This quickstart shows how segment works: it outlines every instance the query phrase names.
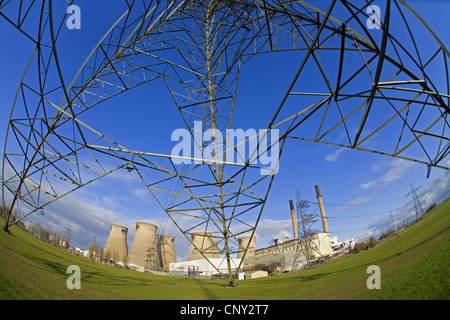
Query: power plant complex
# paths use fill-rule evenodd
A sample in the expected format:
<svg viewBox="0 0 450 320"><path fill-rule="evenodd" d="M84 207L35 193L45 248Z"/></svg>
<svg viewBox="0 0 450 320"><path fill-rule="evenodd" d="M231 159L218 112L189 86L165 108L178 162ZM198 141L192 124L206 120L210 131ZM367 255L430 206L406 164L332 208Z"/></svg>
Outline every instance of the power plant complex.
<svg viewBox="0 0 450 320"><path fill-rule="evenodd" d="M112 223L109 236L102 254L103 259L114 261L139 271L166 271L173 275L202 276L210 276L228 272L227 265L224 258L220 256L220 251L211 234L207 232L191 232L191 244L186 261L177 261L174 244L175 237L167 235L157 235L157 225L145 222L136 222L136 232L129 251L127 247L127 227ZM354 245L354 240L350 239L343 242L338 242L336 237L330 237L329 228L320 190L317 184L315 188L323 231L308 231L296 215L293 200L289 200L293 231L293 238L287 237L275 239L273 245L263 248L257 249L255 236L243 236L237 239L239 246L236 258L231 259L233 273L240 265L241 270L256 270L264 266L272 266L272 270L281 271L288 271L310 267L327 259L336 253L351 250Z"/></svg>
<svg viewBox="0 0 450 320"><path fill-rule="evenodd" d="M321 193L318 184L315 188L321 216L323 231L307 232L304 228L302 237L299 236L299 220L295 213L294 203L293 200L289 200L293 231L294 238L280 238L275 240L273 245L262 249L257 249L253 238L243 264L244 269L261 265L271 265L280 271L290 271L295 269L309 267L334 254L336 247L333 243L337 241L336 237L330 238L329 230ZM248 243L249 239L245 238L241 238L240 242L244 244Z"/></svg>
<svg viewBox="0 0 450 320"><path fill-rule="evenodd" d="M169 264L177 261L175 252L174 241L174 237L165 235L156 235L157 226L146 222L136 222L136 231L129 253L127 247L127 228L123 226L115 224L111 225L109 236L102 254L102 259L109 260L134 268L139 271L144 271L144 269L169 271Z"/></svg>

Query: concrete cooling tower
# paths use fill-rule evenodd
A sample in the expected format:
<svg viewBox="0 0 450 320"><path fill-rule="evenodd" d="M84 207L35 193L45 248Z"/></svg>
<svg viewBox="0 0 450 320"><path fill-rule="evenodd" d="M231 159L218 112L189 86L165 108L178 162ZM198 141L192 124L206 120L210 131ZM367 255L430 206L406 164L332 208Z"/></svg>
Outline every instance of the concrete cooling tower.
<svg viewBox="0 0 450 320"><path fill-rule="evenodd" d="M245 258L249 258L253 257L256 250L256 239L255 237L251 237L247 236L249 237L242 237L238 238L239 246L239 251L237 256L238 260L242 258L244 254L244 250L248 247L247 254L246 252Z"/></svg>
<svg viewBox="0 0 450 320"><path fill-rule="evenodd" d="M175 251L174 242L175 238L172 236L162 235L158 235L158 243L161 266L162 270L168 271L169 269L170 263L177 262Z"/></svg>
<svg viewBox="0 0 450 320"><path fill-rule="evenodd" d="M127 257L128 250L127 247L127 233L128 229L123 226L115 224L111 224L109 237L104 248L102 253L102 257L106 259L111 259L117 262L121 261L124 262Z"/></svg>
<svg viewBox="0 0 450 320"><path fill-rule="evenodd" d="M211 240L211 233L206 233L199 232L197 233L192 233L191 238L192 243L189 252L188 256L187 261L193 260L204 259L204 255L207 258L220 258L217 245ZM198 251L200 250L203 254L203 255Z"/></svg>
<svg viewBox="0 0 450 320"><path fill-rule="evenodd" d="M157 226L149 223L143 222L136 222L136 231L128 256L127 263L137 265L145 268L154 269L159 267L159 260L156 241L156 234Z"/></svg>

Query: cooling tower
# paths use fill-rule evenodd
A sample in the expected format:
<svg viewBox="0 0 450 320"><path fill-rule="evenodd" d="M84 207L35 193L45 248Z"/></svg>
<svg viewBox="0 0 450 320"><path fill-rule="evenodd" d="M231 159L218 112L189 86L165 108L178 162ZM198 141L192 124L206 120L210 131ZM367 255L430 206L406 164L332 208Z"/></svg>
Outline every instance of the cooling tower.
<svg viewBox="0 0 450 320"><path fill-rule="evenodd" d="M170 263L177 262L174 245L174 239L176 239L172 236L162 235L158 235L158 242L159 252L161 264L162 269L168 271L169 269Z"/></svg>
<svg viewBox="0 0 450 320"><path fill-rule="evenodd" d="M188 261L193 260L204 259L204 257L209 258L220 258L217 246L211 239L211 233L205 233L199 232L197 233L192 233L191 237L192 242L187 259ZM198 251L200 250L203 254L203 255Z"/></svg>
<svg viewBox="0 0 450 320"><path fill-rule="evenodd" d="M154 269L159 267L159 260L156 241L156 234L157 226L149 223L143 222L136 222L136 232L129 252L128 257L127 263L150 269Z"/></svg>
<svg viewBox="0 0 450 320"><path fill-rule="evenodd" d="M120 261L124 262L127 257L128 250L127 247L127 233L128 229L123 226L115 224L111 224L109 237L104 248L102 253L102 257L106 259L111 259L118 262Z"/></svg>
<svg viewBox="0 0 450 320"><path fill-rule="evenodd" d="M318 185L316 185L315 188L321 214L323 227L324 232L329 233L328 225L324 207L322 199L322 194L321 196L320 190Z"/></svg>
<svg viewBox="0 0 450 320"><path fill-rule="evenodd" d="M255 237L251 237L247 236L249 237L242 237L238 238L239 246L239 251L237 256L238 260L242 258L244 254L244 250L248 247L247 254L246 252L245 258L249 258L253 257L256 250L256 239Z"/></svg>

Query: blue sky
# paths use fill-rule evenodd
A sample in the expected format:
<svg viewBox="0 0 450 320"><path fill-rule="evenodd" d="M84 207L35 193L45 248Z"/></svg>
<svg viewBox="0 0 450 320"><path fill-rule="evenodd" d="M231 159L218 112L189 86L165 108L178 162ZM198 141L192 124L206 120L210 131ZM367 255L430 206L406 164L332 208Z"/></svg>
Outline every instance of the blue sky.
<svg viewBox="0 0 450 320"><path fill-rule="evenodd" d="M407 217L409 211L404 207L411 198L404 198L412 186L423 187L425 206L441 201L450 194L450 176L445 170L433 168L430 177L426 179L426 166L376 154L304 141L291 140L286 145L275 180L257 231L259 247L267 246L272 238L282 235L292 236L289 202L298 190L303 198L316 202L314 186L319 185L323 196L330 232L341 240L354 236L359 240L390 227L392 212L396 222ZM146 220L158 224L160 231L176 236L177 252L179 257L186 256L189 245L151 197L140 179L136 175L121 171L104 178L64 198L47 208L44 216L37 214L29 217L29 221L36 221L50 227L56 231L63 231L67 226L71 229L73 245L86 248L95 236L104 246L111 223L122 223L129 228L129 245L132 241L136 222ZM163 82L154 82L149 86L140 87L119 96L93 110L85 120L107 136L138 150L152 149L157 152L170 146L170 133L183 125ZM263 111L272 106L277 107L298 66L292 67L293 54L284 54L283 58L275 57L256 57L243 66L239 81L234 128L263 128L267 121ZM72 79L76 72L98 40L115 20L123 8L111 5L109 1L90 1L84 0L75 2L80 6L82 18L81 30L69 30L62 28L58 46L64 73L67 79ZM27 61L33 48L25 39L0 19L0 29L8 31L0 33L0 98L0 142L5 140L6 127L15 93ZM448 15L450 11L450 2L443 1L410 1L411 6L419 13L446 45L450 47ZM318 213L318 206L313 204L310 209L310 213ZM136 127L136 118L140 118L146 125ZM56 4L64 14L64 2ZM385 1L375 1L383 10ZM319 220L313 229L322 229ZM254 116L254 110L261 110L260 116ZM149 140L148 131L153 134Z"/></svg>

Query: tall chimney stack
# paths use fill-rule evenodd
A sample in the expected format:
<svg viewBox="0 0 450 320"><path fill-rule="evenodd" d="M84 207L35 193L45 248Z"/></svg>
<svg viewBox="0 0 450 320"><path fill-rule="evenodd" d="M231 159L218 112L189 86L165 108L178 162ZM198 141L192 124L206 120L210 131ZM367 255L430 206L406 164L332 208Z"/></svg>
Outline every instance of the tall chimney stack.
<svg viewBox="0 0 450 320"><path fill-rule="evenodd" d="M322 219L323 228L324 232L329 233L329 229L328 227L327 220L323 204L322 197L320 190L318 185L315 186L318 201Z"/></svg>
<svg viewBox="0 0 450 320"><path fill-rule="evenodd" d="M298 227L297 223L296 218L294 207L293 200L289 200L291 213L292 222L293 226L294 234L294 239L297 239L299 234L298 233Z"/></svg>

